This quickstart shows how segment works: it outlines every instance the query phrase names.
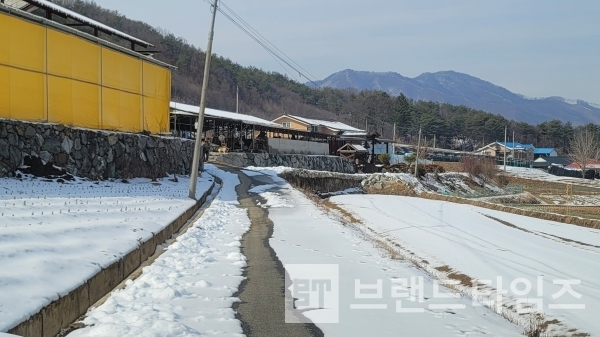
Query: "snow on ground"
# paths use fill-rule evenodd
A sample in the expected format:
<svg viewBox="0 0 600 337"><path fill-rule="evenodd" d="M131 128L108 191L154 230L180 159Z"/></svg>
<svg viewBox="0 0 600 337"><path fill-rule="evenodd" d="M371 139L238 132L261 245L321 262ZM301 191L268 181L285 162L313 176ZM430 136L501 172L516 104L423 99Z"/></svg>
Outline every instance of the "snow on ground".
<svg viewBox="0 0 600 337"><path fill-rule="evenodd" d="M275 175L278 174L288 171L294 170L293 168L281 166L273 167L261 167L247 166L249 167L245 167L244 173L246 171L250 171L259 172L263 174Z"/></svg>
<svg viewBox="0 0 600 337"><path fill-rule="evenodd" d="M563 176L556 176L549 173L543 170L539 169L528 168L510 167L510 165L507 169L507 174L517 177L544 181L559 182L596 187L600 187L600 181L596 180L583 179Z"/></svg>
<svg viewBox="0 0 600 337"><path fill-rule="evenodd" d="M425 176L418 179L412 174L408 173L393 173L387 172L385 173L380 173L365 175L363 182L363 186L378 189L383 188L388 182L393 181L400 182L407 186L417 194L425 192L431 192L469 197L476 197L484 195L504 195L509 194L512 192L506 191L491 183L487 183L478 178L471 178L468 174L464 173L449 172L436 174L428 172Z"/></svg>
<svg viewBox="0 0 600 337"><path fill-rule="evenodd" d="M248 192L255 193L261 193L277 187L277 185L275 184L269 184L265 185L261 185L255 186L249 189Z"/></svg>
<svg viewBox="0 0 600 337"><path fill-rule="evenodd" d="M600 195L568 195L544 194L539 196L548 201L548 203L555 204L564 204L582 206L600 206Z"/></svg>
<svg viewBox="0 0 600 337"><path fill-rule="evenodd" d="M171 245L149 266L144 268L142 276L132 281L127 281L126 288L114 292L104 304L89 311L83 323L91 326L72 332L69 337L96 336L142 337L149 336L243 336L240 322L236 320L232 305L238 299L233 297L243 279L242 270L246 265L245 258L240 252L240 241L244 233L249 229L250 221L245 210L238 207L237 196L234 187L240 183L236 175L219 170L211 165L206 165L208 172L221 178L224 184L217 197L188 231L177 238L176 242Z"/></svg>
<svg viewBox="0 0 600 337"><path fill-rule="evenodd" d="M301 309L313 308L304 312L304 316L312 319L326 336L482 336L521 336L521 330L484 307L475 307L467 298L453 297L446 288L440 287L434 299L434 283L427 275L410 264L383 257L381 252L357 230L343 225L326 215L301 193L283 182L276 176L273 181L282 185L278 189L269 191L294 207L285 209L269 208L269 217L275 224L273 236L270 243L292 279L297 279L296 285L300 287L300 279L307 279L316 282L323 282L324 276L331 277L333 290L339 290L339 301L335 300L334 292L323 297L325 305L319 305L318 295L313 291L309 306L303 306L299 301L305 294L290 294L296 298L296 305ZM408 295L409 290L399 291L400 284L391 282L404 282L403 278L416 289L415 298L423 297L424 303L413 302L406 297L391 297L395 287L397 296ZM328 324L327 320L335 317L335 304L339 304L339 324ZM423 311L419 313L396 312L411 308ZM301 320L288 313L290 321ZM339 288L335 286L335 275L339 277ZM339 266L339 275L335 270L335 265ZM422 285L422 291L418 291L418 283ZM371 289L360 289L371 284ZM450 298L439 298L439 293ZM320 266L305 266L313 263ZM315 305L325 309L314 309ZM362 285L356 288L356 281ZM304 265L299 267L290 264ZM358 288L358 298L355 292ZM413 284L411 278L415 277Z"/></svg>
<svg viewBox="0 0 600 337"><path fill-rule="evenodd" d="M79 179L65 183L49 182L26 175L22 180L11 178L0 179L0 331L6 331L26 319L46 305L76 288L103 268L118 260L166 226L195 203L188 196L189 178L179 177L179 183L165 179L157 183L151 183L149 179L133 179L128 183L104 181L94 182ZM213 178L205 176L198 181L198 194L208 190Z"/></svg>
<svg viewBox="0 0 600 337"><path fill-rule="evenodd" d="M434 266L447 265L473 278L492 281L491 287L499 288L498 278L502 278L502 289L507 290L506 299L520 299L531 304L535 300L541 300L543 310L549 317L558 319L569 326L590 333L599 333L600 323L596 316L600 306L600 230L592 229L505 213L472 206L417 198L377 195L348 195L334 197L330 199L363 219L365 224L375 231L393 240ZM554 282L581 282L570 287L582 298L578 298L568 291L561 294L562 285ZM506 222L505 224L483 215L488 215ZM585 309L573 309L584 304ZM538 284L540 277L542 287Z"/></svg>
<svg viewBox="0 0 600 337"><path fill-rule="evenodd" d="M250 170L241 170L244 174L250 177L253 176L259 176L263 174L261 173L256 171Z"/></svg>
<svg viewBox="0 0 600 337"><path fill-rule="evenodd" d="M277 192L263 192L259 195L266 200L265 204L258 202L258 205L264 208L294 208L293 200L285 197L282 197L281 193Z"/></svg>

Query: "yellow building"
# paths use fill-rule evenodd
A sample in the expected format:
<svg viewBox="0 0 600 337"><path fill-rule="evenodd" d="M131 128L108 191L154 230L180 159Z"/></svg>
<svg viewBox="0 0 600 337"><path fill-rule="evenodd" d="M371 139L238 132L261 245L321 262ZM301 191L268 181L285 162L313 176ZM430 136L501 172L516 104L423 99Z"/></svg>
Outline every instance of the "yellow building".
<svg viewBox="0 0 600 337"><path fill-rule="evenodd" d="M76 127L133 132L147 131L153 133L169 132L169 105L171 93L171 66L135 51L135 46L148 47L152 45L44 0L1 0L0 7L0 87L0 118L39 122L57 123ZM96 37L50 20L53 15L69 18L94 29ZM97 37L99 31L117 36L131 43L131 50L114 44ZM46 11L46 18L30 14L25 9L40 8Z"/></svg>

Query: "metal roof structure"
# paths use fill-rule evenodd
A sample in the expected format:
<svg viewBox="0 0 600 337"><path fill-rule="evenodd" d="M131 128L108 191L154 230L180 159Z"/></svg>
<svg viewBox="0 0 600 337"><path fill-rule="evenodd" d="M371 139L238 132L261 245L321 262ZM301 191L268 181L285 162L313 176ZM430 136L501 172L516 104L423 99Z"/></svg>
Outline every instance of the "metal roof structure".
<svg viewBox="0 0 600 337"><path fill-rule="evenodd" d="M27 11L31 10L30 9L26 7L31 5L25 1L21 0L0 0L0 2L5 4L5 5L23 10Z"/></svg>
<svg viewBox="0 0 600 337"><path fill-rule="evenodd" d="M292 115L287 115L287 114L274 119L273 122L283 117L287 117L298 121L304 124L309 125L315 125L322 126L328 128L333 131L340 132L340 131L363 132L367 133L365 131L337 121L331 121L321 120L303 117Z"/></svg>
<svg viewBox="0 0 600 337"><path fill-rule="evenodd" d="M44 0L0 0L0 2L10 7L25 11L30 12L38 8L45 10L47 19L51 19L53 14L67 19L71 19L80 22L75 24L67 24L67 26L88 26L94 29L94 35L98 38L98 32L102 32L109 35L113 35L121 38L131 43L131 49L135 51L135 46L138 45L145 48L150 47L154 47L154 45L150 43L137 38L122 32L103 24L48 1Z"/></svg>
<svg viewBox="0 0 600 337"><path fill-rule="evenodd" d="M361 145L347 143L337 150L337 152L344 153L365 153L369 151L366 148Z"/></svg>
<svg viewBox="0 0 600 337"><path fill-rule="evenodd" d="M260 125L270 127L281 128L281 125L256 117L248 115L231 112L223 111L214 109L206 108L205 111L205 117L221 118L228 119L245 123L249 124ZM198 116L199 112L199 106L190 105L174 102L170 102L171 114L187 114L193 116Z"/></svg>
<svg viewBox="0 0 600 337"><path fill-rule="evenodd" d="M502 146L506 146L508 148L506 149L524 150L528 150L533 147L533 144L522 144L518 142L496 142Z"/></svg>
<svg viewBox="0 0 600 337"><path fill-rule="evenodd" d="M557 151L553 148L537 148L534 150L534 154L550 154L555 151Z"/></svg>
<svg viewBox="0 0 600 337"><path fill-rule="evenodd" d="M481 152L488 148L498 147L499 146L507 149L507 151L513 151L511 150L520 151L527 151L531 149L535 149L535 147L531 144L522 144L518 142L500 142L496 141L486 145L474 151L475 152Z"/></svg>

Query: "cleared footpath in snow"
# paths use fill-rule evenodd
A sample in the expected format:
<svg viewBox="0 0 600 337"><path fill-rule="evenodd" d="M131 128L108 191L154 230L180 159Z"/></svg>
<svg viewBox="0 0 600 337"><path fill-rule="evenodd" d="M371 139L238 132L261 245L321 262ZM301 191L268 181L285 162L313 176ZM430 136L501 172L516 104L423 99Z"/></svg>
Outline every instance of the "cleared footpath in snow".
<svg viewBox="0 0 600 337"><path fill-rule="evenodd" d="M529 304L546 313L548 320L557 319L566 326L554 329L576 328L581 332L595 334L600 332L600 322L597 318L600 306L600 230L593 229L490 210L473 206L409 197L374 195L349 195L332 197L332 201L358 216L366 225L380 235L394 241L427 261L433 267L447 266L472 278L488 282L490 287L505 291L501 299L508 305Z"/></svg>
<svg viewBox="0 0 600 337"><path fill-rule="evenodd" d="M7 331L36 313L42 308L80 286L103 269L116 262L167 226L196 203L187 197L189 180L181 176L177 182L166 179L153 183L148 179L132 179L128 183L107 181L97 182L80 179L60 183L25 175L22 179L8 178L0 179L0 331ZM202 195L212 184L212 177L205 177L198 180L198 194Z"/></svg>
<svg viewBox="0 0 600 337"><path fill-rule="evenodd" d="M246 259L240 252L240 240L250 225L246 210L239 207L235 188L239 181L236 175L219 170L211 165L206 165L207 171L223 180L222 189L198 220L183 234L178 237L150 266L144 267L142 275L133 281L127 281L125 288L113 292L106 302L88 312L84 321L87 327L72 332L69 337L96 336L115 336L126 337L159 336L163 337L176 336L239 336L243 335L240 322L236 319L232 306L238 300L234 295L243 279L242 270L246 265Z"/></svg>
<svg viewBox="0 0 600 337"><path fill-rule="evenodd" d="M442 286L437 286L428 275L411 264L389 258L358 230L343 223L326 214L300 192L275 176L271 176L273 183L251 189L251 191L264 198L259 206L268 210L269 218L274 222L274 231L269 243L286 269L288 280L286 287L291 301L286 308L286 322L312 321L328 336L522 336L522 329L510 323L486 308L473 306L469 299L455 296Z"/></svg>
<svg viewBox="0 0 600 337"><path fill-rule="evenodd" d="M305 324L286 324L285 272L281 263L270 246L269 241L274 229L274 224L268 217L268 210L261 206L270 202L273 198L266 200L256 195L257 192L262 192L278 186L269 176L251 171L223 168L230 171L237 173L241 181L237 188L238 198L242 207L247 208L251 223L251 228L243 237L241 251L247 257L248 265L244 272L246 279L242 284L238 295L240 302L233 305L241 322L244 333L248 336L275 336L300 337L323 336L323 332L309 322L302 322Z"/></svg>

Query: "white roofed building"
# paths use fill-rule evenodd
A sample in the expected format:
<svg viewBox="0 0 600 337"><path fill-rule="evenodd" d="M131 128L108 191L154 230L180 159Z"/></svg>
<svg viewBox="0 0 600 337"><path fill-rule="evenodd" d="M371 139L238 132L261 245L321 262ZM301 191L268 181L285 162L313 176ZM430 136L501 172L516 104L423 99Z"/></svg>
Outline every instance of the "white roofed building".
<svg viewBox="0 0 600 337"><path fill-rule="evenodd" d="M204 116L203 137L207 139L213 144L227 148L228 151L283 153L295 153L317 155L328 155L335 151L329 148L330 140L334 139L334 135L306 130L300 130L285 128L280 124L249 115L213 109L206 108ZM171 130L173 135L184 138L196 138L196 122L199 111L199 106L170 102Z"/></svg>
<svg viewBox="0 0 600 337"><path fill-rule="evenodd" d="M283 115L273 120L272 122L276 123L285 128L314 132L332 135L337 135L362 136L366 136L366 131L359 129L338 121L329 121L303 117L291 115Z"/></svg>

